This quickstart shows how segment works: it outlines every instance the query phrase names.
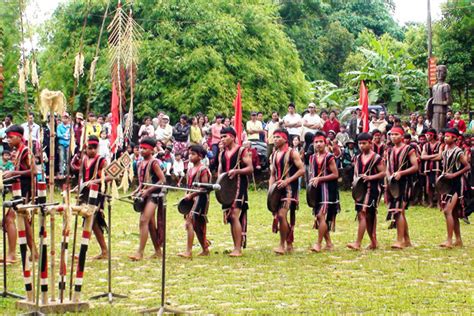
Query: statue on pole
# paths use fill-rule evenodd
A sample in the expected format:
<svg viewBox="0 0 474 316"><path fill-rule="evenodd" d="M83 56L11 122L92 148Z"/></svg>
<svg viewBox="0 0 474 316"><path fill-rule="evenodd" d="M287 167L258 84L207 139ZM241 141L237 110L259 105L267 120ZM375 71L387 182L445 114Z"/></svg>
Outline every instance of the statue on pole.
<svg viewBox="0 0 474 316"><path fill-rule="evenodd" d="M446 125L446 115L448 108L453 102L451 94L451 89L449 84L445 82L447 74L447 67L444 65L438 65L436 69L437 82L432 88L432 97L428 102L428 111L429 115L432 125L432 127L438 131L442 130Z"/></svg>

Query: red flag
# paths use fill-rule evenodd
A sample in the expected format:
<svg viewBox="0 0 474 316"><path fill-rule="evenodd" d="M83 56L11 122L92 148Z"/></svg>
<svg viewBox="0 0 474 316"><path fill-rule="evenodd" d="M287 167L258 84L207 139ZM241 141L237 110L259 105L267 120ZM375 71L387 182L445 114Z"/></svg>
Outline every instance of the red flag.
<svg viewBox="0 0 474 316"><path fill-rule="evenodd" d="M368 102L369 104L368 95L368 91L364 83L364 81L361 81L360 90L359 104L361 105L362 109L362 116L363 132L367 133L369 130L369 115Z"/></svg>
<svg viewBox="0 0 474 316"><path fill-rule="evenodd" d="M112 114L111 121L111 133L110 137L111 151L113 153L115 153L118 147L116 143L115 144L117 137L117 130L119 123L119 97L116 88L115 84L113 81L112 88L111 113Z"/></svg>
<svg viewBox="0 0 474 316"><path fill-rule="evenodd" d="M237 136L237 143L242 146L242 107L241 92L240 81L237 86L237 95L233 103L235 112L235 129Z"/></svg>

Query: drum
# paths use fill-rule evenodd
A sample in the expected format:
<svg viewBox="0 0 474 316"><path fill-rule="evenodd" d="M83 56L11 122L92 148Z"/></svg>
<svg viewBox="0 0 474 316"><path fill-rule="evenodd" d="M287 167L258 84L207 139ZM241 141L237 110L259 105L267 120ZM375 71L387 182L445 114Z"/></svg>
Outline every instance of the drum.
<svg viewBox="0 0 474 316"><path fill-rule="evenodd" d="M144 210L146 204L146 200L144 198L140 197L134 197L133 201L133 205L134 211L138 213L142 213Z"/></svg>
<svg viewBox="0 0 474 316"><path fill-rule="evenodd" d="M281 199L285 197L286 190L284 189L280 189L278 188L276 183L273 183L270 187L268 191L267 198L267 207L270 212L275 213L279 211Z"/></svg>
<svg viewBox="0 0 474 316"><path fill-rule="evenodd" d="M186 215L190 213L193 208L195 202L194 199L188 199L182 198L178 203L178 212L181 214Z"/></svg>
<svg viewBox="0 0 474 316"><path fill-rule="evenodd" d="M316 198L317 200L317 192L316 189L318 188L308 183L307 185L306 192L306 196L307 204L312 208L314 208L315 207L317 203Z"/></svg>
<svg viewBox="0 0 474 316"><path fill-rule="evenodd" d="M362 177L356 177L352 183L352 196L354 200L355 201L359 203L363 200L367 189L367 185L364 181Z"/></svg>
<svg viewBox="0 0 474 316"><path fill-rule="evenodd" d="M400 197L400 185L398 180L397 180L392 176L391 175L388 179L387 184L388 189L391 196L396 199Z"/></svg>
<svg viewBox="0 0 474 316"><path fill-rule="evenodd" d="M447 179L446 178L444 174L442 174L436 179L436 183L435 186L436 190L440 195L444 195L450 192L451 185L449 180Z"/></svg>
<svg viewBox="0 0 474 316"><path fill-rule="evenodd" d="M220 185L221 189L215 191L216 198L220 204L227 206L227 205L231 205L234 201L237 195L237 177L232 178L231 180L227 173L222 173L217 179L216 184Z"/></svg>

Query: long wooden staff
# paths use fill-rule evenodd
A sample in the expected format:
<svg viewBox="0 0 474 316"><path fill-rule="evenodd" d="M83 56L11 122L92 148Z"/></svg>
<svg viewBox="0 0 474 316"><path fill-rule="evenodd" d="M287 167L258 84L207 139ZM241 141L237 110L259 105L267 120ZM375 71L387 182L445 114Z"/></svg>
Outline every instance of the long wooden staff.
<svg viewBox="0 0 474 316"><path fill-rule="evenodd" d="M91 65L88 89L88 93L86 101L86 116L90 109L91 97L93 84L95 76L95 70L98 59L99 58L100 44L110 4L110 0L108 0L106 8L103 17L99 35L96 47L95 55ZM72 256L70 272L69 289L69 299L72 300L73 279L74 271L74 260L75 254L78 219L78 215L75 215L74 228L73 243ZM82 144L85 144L86 140L85 125L82 130L81 139L79 142L79 149L81 165L79 169L78 187L77 196L77 203L79 203L79 199L81 192L81 180L83 176L82 171L83 151ZM82 54L84 33L89 10L88 11L84 19L80 43L80 52ZM67 178L67 185L66 189L68 208L70 210L70 187L69 176ZM78 82L78 78L75 78L73 94L73 100L71 103L71 108L73 109L74 100ZM71 159L69 150L68 155L68 175L69 175L70 161ZM72 143L72 138L70 141L70 147Z"/></svg>
<svg viewBox="0 0 474 316"><path fill-rule="evenodd" d="M20 93L23 93L24 99L24 108L25 108L27 123L29 117L30 109L28 101L28 95L26 85L26 76L27 74L25 70L27 66L26 67L25 46L24 48L25 41L24 36L23 5L23 1L19 0L20 25L21 31L21 65L19 77L19 89ZM30 178L31 184L31 188L30 197L33 202L35 198L35 167L33 149L32 131L32 127L28 123L29 134L28 141L28 145L31 176ZM32 278L32 288L36 287L35 286L35 259L36 254L34 250L36 249L35 245L34 236L34 213L33 211L32 224L31 226L33 231L32 235L33 242L31 254L32 260L32 269L33 273ZM22 217L25 223L22 226L26 227L26 221L28 220L26 216L19 217L19 221L22 221ZM35 300L34 291L31 291L33 301ZM26 255L26 249L25 251L25 257Z"/></svg>
<svg viewBox="0 0 474 316"><path fill-rule="evenodd" d="M76 247L78 216L76 213L74 223L73 244L70 270L69 291L69 300L72 300L73 277L74 271L74 266ZM66 193L67 212L70 214L70 170L72 138L71 136L69 144L70 145L67 156L67 162ZM61 257L61 267L66 269L66 252L69 233L69 224L66 225L68 226L63 228L63 243ZM90 0L89 2L84 17L81 34L79 52L75 59L82 58L83 48L83 41L85 29L90 8ZM71 116L74 109L74 104L78 85L80 76L77 73L75 68L73 91L70 104L71 104ZM64 299L65 282L66 272L65 270L61 271L60 286L60 301L62 302ZM81 165L79 172L78 184L80 185L80 183L82 176L82 162L83 158L81 145L84 143L80 140L79 151ZM85 124L82 128L82 134L85 139ZM78 204L79 202L80 189L78 189L77 202ZM72 128L72 123L71 126L71 133L73 133ZM86 113L87 116L88 111Z"/></svg>

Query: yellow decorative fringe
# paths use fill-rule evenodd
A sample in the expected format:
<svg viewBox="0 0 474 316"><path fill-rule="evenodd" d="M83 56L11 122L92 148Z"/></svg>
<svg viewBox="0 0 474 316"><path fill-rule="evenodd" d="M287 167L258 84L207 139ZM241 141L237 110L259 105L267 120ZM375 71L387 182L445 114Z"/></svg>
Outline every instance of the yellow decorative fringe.
<svg viewBox="0 0 474 316"><path fill-rule="evenodd" d="M75 61L74 72L73 77L77 80L84 75L84 56L82 53L78 53L75 57Z"/></svg>
<svg viewBox="0 0 474 316"><path fill-rule="evenodd" d="M115 180L112 180L112 188L111 190L112 200L117 200L119 197L119 193L117 185Z"/></svg>
<svg viewBox="0 0 474 316"><path fill-rule="evenodd" d="M33 86L38 87L39 83L39 79L37 71L37 66L36 59L33 58L31 61L31 82Z"/></svg>
<svg viewBox="0 0 474 316"><path fill-rule="evenodd" d="M23 67L20 67L19 70L18 74L18 78L19 92L22 93L26 92L26 83L25 72Z"/></svg>

